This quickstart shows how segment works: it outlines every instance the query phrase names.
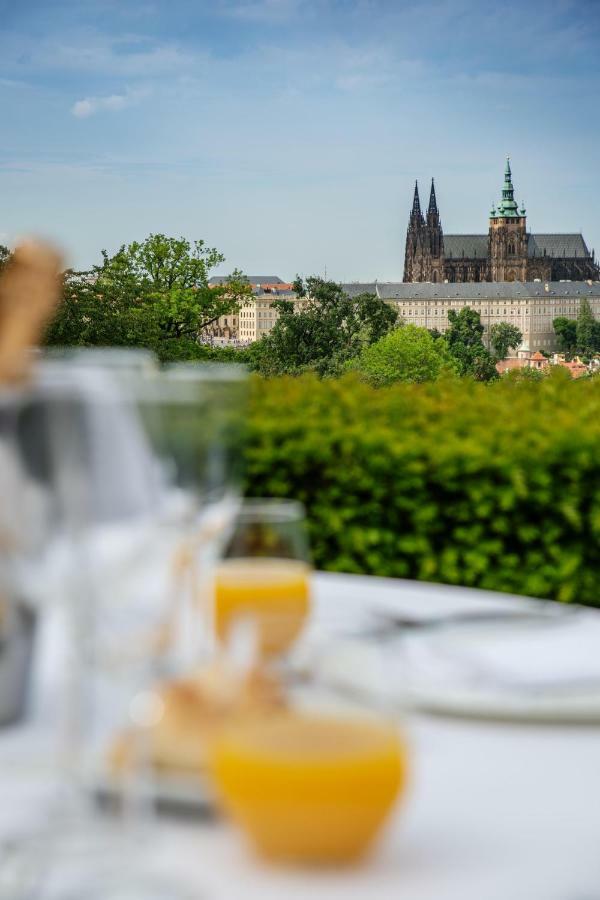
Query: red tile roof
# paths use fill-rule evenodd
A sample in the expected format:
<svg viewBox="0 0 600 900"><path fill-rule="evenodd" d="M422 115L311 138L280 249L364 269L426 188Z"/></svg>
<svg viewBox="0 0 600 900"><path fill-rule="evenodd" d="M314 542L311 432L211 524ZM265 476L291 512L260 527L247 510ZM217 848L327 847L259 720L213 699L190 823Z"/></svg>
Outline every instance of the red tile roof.
<svg viewBox="0 0 600 900"><path fill-rule="evenodd" d="M510 357L503 360L498 361L496 368L499 373L502 374L507 371L524 368L528 367L529 363L528 359Z"/></svg>
<svg viewBox="0 0 600 900"><path fill-rule="evenodd" d="M574 362L559 361L559 365L567 368L573 378L577 378L587 373L587 366L581 363Z"/></svg>

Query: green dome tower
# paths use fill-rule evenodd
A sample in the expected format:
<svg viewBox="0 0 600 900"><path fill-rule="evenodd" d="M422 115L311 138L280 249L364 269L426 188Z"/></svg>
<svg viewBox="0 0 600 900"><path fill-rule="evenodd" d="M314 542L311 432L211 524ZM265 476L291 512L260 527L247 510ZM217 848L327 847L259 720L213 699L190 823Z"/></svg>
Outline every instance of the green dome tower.
<svg viewBox="0 0 600 900"><path fill-rule="evenodd" d="M507 156L501 199L497 207L493 207L490 215L489 236L489 250L492 281L527 281L528 241L526 230L526 215L524 207L520 210L514 196L510 160Z"/></svg>

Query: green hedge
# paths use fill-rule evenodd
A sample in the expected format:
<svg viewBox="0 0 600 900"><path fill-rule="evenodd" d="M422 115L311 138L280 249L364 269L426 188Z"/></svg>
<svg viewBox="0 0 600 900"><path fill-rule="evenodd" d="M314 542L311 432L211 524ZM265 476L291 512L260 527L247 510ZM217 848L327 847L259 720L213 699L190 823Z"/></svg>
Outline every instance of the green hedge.
<svg viewBox="0 0 600 900"><path fill-rule="evenodd" d="M350 377L339 380L321 380L311 377L253 380L247 461L247 494L257 496L296 497L308 506L314 563L321 569L436 581L600 605L600 383L596 380L573 382L563 372L537 383L504 380L488 385L462 380L374 389Z"/></svg>

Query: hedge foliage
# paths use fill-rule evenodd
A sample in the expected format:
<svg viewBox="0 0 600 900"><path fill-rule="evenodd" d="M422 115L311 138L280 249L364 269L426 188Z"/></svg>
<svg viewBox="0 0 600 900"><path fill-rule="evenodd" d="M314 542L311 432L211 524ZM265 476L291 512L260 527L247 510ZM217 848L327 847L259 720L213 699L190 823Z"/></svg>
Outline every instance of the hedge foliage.
<svg viewBox="0 0 600 900"><path fill-rule="evenodd" d="M600 605L600 381L573 382L561 370L540 382L504 380L489 385L455 379L420 385L402 384L377 390L351 376L338 380L320 380L311 376L253 381L247 462L247 494L255 496L295 497L307 504L314 560L319 569L420 579Z"/></svg>

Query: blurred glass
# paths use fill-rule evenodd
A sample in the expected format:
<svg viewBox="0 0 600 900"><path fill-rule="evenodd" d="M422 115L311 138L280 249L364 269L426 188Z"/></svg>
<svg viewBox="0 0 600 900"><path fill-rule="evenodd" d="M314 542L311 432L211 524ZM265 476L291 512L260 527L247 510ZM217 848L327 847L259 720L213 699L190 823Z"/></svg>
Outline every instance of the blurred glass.
<svg viewBox="0 0 600 900"><path fill-rule="evenodd" d="M340 691L314 668L299 682L289 671L281 670L278 701L236 712L218 732L211 746L211 769L221 803L243 833L252 850L271 863L330 867L356 864L369 853L404 792L409 766L407 743L401 723L386 702L382 673L374 680L370 672L371 690L367 693ZM378 660L365 660L363 649L353 661L360 666L378 664ZM248 677L256 692L261 686L255 673ZM326 654L332 662L339 651L331 645ZM348 646L339 650L348 659Z"/></svg>
<svg viewBox="0 0 600 900"><path fill-rule="evenodd" d="M54 560L62 574L57 591L66 613L63 750L63 791L43 840L33 853L31 842L20 862L20 873L11 896L24 896L43 869L54 876L59 869L77 882L77 897L160 897L180 896L177 886L156 882L149 874L144 848L151 835L155 773L149 763L147 734L162 710L155 686L189 660L176 644L181 627L181 570L190 568L190 536L201 542L201 536L190 531L208 505L228 495L228 467L219 461L225 446L227 416L212 408L224 397L217 387L228 378L201 378L198 373L162 372L149 356L126 352L78 352L51 356L40 363L32 402L53 461L54 513ZM120 824L102 819L95 798L100 790L121 812ZM196 632L202 625L196 609Z"/></svg>
<svg viewBox="0 0 600 900"><path fill-rule="evenodd" d="M168 366L144 382L141 397L141 408L156 454L163 464L166 478L187 500L186 510L190 520L198 519L213 505L239 494L247 386L247 371L241 366L212 363L202 364L187 363Z"/></svg>
<svg viewBox="0 0 600 900"><path fill-rule="evenodd" d="M54 362L66 364L71 367L79 366L112 370L115 374L122 373L126 375L129 371L148 372L155 370L158 366L158 359L152 351L141 348L119 347L65 347L61 348L48 348L43 355L43 364L47 368L49 363Z"/></svg>
<svg viewBox="0 0 600 900"><path fill-rule="evenodd" d="M47 476L48 467L43 452L44 441L38 446L39 431L33 426L30 394L25 390L2 390L0 394L0 726L18 720L24 713L28 693L30 668L37 612L36 587L41 575L45 550L50 534L51 499Z"/></svg>
<svg viewBox="0 0 600 900"><path fill-rule="evenodd" d="M263 500L245 500L237 513L221 559L214 572L214 629L220 641L226 643L238 620L248 619L256 622L260 652L264 656L276 656L282 654L295 642L302 630L309 614L310 604L310 567L304 510L301 504L294 501L267 499Z"/></svg>

